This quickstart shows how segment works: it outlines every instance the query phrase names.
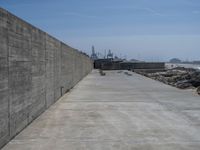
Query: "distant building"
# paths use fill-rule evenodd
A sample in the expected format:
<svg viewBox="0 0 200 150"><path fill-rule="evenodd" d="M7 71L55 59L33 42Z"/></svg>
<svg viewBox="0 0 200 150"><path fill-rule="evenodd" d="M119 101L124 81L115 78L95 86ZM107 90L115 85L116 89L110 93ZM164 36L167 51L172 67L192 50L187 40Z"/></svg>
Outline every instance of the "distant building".
<svg viewBox="0 0 200 150"><path fill-rule="evenodd" d="M171 63L181 63L182 61L181 60L177 58L174 58L169 61Z"/></svg>
<svg viewBox="0 0 200 150"><path fill-rule="evenodd" d="M92 47L92 51L91 58L94 60L98 59L98 57L95 51L95 49L93 45Z"/></svg>

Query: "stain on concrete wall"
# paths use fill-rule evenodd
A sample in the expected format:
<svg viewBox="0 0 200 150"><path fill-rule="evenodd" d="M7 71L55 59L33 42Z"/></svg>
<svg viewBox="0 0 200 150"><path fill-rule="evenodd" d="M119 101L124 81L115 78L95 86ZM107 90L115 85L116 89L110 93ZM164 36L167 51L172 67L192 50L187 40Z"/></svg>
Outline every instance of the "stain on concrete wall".
<svg viewBox="0 0 200 150"><path fill-rule="evenodd" d="M92 62L89 57L61 42L41 30L36 28L1 8L0 9L0 148L23 129L57 100L66 92L76 84L92 70Z"/></svg>

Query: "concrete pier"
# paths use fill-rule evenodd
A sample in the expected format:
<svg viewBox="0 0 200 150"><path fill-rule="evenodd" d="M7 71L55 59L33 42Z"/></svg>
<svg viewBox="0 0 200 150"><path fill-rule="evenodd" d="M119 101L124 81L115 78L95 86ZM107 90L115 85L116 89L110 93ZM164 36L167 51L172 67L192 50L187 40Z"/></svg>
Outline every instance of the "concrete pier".
<svg viewBox="0 0 200 150"><path fill-rule="evenodd" d="M30 125L5 146L2 150L91 150L177 150L200 150L200 97L191 91L183 91L144 77L134 73L126 74L122 71L112 71L106 72L106 76L100 76L98 71L94 70L89 75L76 85L74 89L64 96L47 110Z"/></svg>
<svg viewBox="0 0 200 150"><path fill-rule="evenodd" d="M93 62L90 57L60 41L43 31L21 19L11 13L0 7L0 149L34 120L36 118L58 100L61 96L75 85L93 69Z"/></svg>

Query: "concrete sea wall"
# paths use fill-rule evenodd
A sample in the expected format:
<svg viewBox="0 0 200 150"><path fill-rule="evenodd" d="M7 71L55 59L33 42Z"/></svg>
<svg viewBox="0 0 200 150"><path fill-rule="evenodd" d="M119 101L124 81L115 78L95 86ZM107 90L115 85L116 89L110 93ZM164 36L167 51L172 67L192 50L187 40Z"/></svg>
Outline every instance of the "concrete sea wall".
<svg viewBox="0 0 200 150"><path fill-rule="evenodd" d="M132 70L147 69L165 69L165 63L161 62L124 62L120 64L121 69L125 70L123 69L130 70L128 69Z"/></svg>
<svg viewBox="0 0 200 150"><path fill-rule="evenodd" d="M35 119L37 117L60 98L62 94L69 90L91 71L93 65L91 59L87 56L59 41L46 33L15 16L0 7L0 148Z"/></svg>

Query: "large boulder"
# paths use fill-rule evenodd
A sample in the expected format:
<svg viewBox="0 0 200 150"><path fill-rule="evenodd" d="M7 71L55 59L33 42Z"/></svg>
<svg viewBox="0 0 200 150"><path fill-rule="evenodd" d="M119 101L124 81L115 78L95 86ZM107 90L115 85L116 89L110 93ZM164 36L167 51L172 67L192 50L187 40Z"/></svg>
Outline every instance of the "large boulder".
<svg viewBox="0 0 200 150"><path fill-rule="evenodd" d="M189 82L193 85L191 86L198 87L200 86L200 81L198 80L192 80Z"/></svg>
<svg viewBox="0 0 200 150"><path fill-rule="evenodd" d="M141 73L143 75L162 82L164 83L167 84L174 86L178 88L184 89L189 88L195 88L200 86L200 71L197 70L192 68L177 67L177 68L170 69L166 71L162 72L150 73L145 72Z"/></svg>
<svg viewBox="0 0 200 150"><path fill-rule="evenodd" d="M197 89L197 94L199 94L200 96L200 85Z"/></svg>
<svg viewBox="0 0 200 150"><path fill-rule="evenodd" d="M192 87L192 84L189 82L191 81L185 80L181 81L178 81L175 85L177 88L184 89Z"/></svg>

